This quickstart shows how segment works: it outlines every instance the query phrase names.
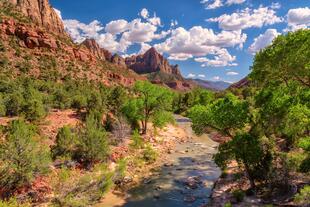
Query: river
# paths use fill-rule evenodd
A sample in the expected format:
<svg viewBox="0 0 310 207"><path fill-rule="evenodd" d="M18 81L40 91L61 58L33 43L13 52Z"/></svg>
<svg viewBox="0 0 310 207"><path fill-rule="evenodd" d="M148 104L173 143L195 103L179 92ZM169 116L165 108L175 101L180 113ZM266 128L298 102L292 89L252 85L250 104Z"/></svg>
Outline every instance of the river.
<svg viewBox="0 0 310 207"><path fill-rule="evenodd" d="M212 159L212 157L217 151L218 144L210 139L207 134L200 136L196 136L191 129L191 123L189 119L180 116L176 116L177 123L180 127L184 128L188 136L193 137L187 142L177 144L175 149L172 153L167 155L167 159L164 160L161 168L148 180L143 184L130 190L124 204L114 206L133 207L198 207L204 204L208 204L213 185L220 175L221 172Z"/></svg>

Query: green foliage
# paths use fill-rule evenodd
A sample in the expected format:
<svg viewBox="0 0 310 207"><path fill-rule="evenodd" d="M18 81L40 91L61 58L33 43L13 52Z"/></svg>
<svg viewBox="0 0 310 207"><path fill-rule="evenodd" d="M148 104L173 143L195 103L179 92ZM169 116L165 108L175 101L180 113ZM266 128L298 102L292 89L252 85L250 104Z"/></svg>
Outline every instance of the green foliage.
<svg viewBox="0 0 310 207"><path fill-rule="evenodd" d="M119 180L123 180L124 176L125 178L127 167L127 160L125 159L120 159L119 161L118 159L117 166L115 172L114 179Z"/></svg>
<svg viewBox="0 0 310 207"><path fill-rule="evenodd" d="M143 159L148 163L152 163L156 161L158 155L157 153L150 144L147 144L143 152Z"/></svg>
<svg viewBox="0 0 310 207"><path fill-rule="evenodd" d="M0 200L0 207L30 207L31 205L27 203L22 203L22 204L18 202L16 198L10 198L8 201Z"/></svg>
<svg viewBox="0 0 310 207"><path fill-rule="evenodd" d="M237 202L242 202L245 196L245 193L241 190L234 190L232 193L233 197L235 198Z"/></svg>
<svg viewBox="0 0 310 207"><path fill-rule="evenodd" d="M27 124L20 120L16 120L18 121L14 121L10 124L5 142L1 143L0 148L0 185L9 191L14 190L19 187L30 183L34 179L35 175L46 172L48 169L49 161L50 163L49 150L45 146L41 144L37 137L33 126Z"/></svg>
<svg viewBox="0 0 310 207"><path fill-rule="evenodd" d="M153 126L158 128L162 128L166 126L166 124L171 123L175 123L175 120L172 113L170 112L164 111L160 111L156 113L155 113L152 120L153 124Z"/></svg>
<svg viewBox="0 0 310 207"><path fill-rule="evenodd" d="M107 134L104 129L100 126L100 122L96 119L94 114L90 114L87 118L86 120L85 127L82 128L79 133L79 142L78 151L77 153L80 159L87 163L91 164L97 161L102 161L106 160L109 151L109 147L107 138Z"/></svg>
<svg viewBox="0 0 310 207"><path fill-rule="evenodd" d="M173 110L177 113L182 113L187 112L187 110L196 105L203 105L205 106L211 103L214 99L214 93L211 92L207 90L199 88L197 88L189 92L183 93L185 94L180 93L175 96L173 103Z"/></svg>
<svg viewBox="0 0 310 207"><path fill-rule="evenodd" d="M0 94L0 117L7 115L6 114L6 107L4 99L1 93Z"/></svg>
<svg viewBox="0 0 310 207"><path fill-rule="evenodd" d="M260 139L251 135L246 133L247 134L238 134L234 136L232 140L224 144L220 145L219 151L215 156L215 161L217 165L224 169L226 168L228 163L232 160L237 160L245 169L247 173L248 177L252 182L253 185L255 181L264 180L268 177L267 176L271 169L273 156L272 155L271 144L265 139Z"/></svg>
<svg viewBox="0 0 310 207"><path fill-rule="evenodd" d="M139 120L142 124L142 133L145 134L147 130L148 122L153 118L155 114L164 112L165 111L170 111L172 107L172 101L173 95L168 89L158 86L152 84L148 82L137 81L135 85L134 90L136 93L136 97L130 100L125 104L123 108L123 112L128 119L132 124L132 125L136 125Z"/></svg>
<svg viewBox="0 0 310 207"><path fill-rule="evenodd" d="M132 141L131 146L136 149L140 149L143 148L144 142L143 143L143 139L140 135L138 130L134 130L134 131L131 137Z"/></svg>
<svg viewBox="0 0 310 207"><path fill-rule="evenodd" d="M59 129L58 133L56 137L56 142L55 146L52 147L52 154L54 159L58 157L60 157L73 158L75 154L77 149L77 145L79 144L79 140L77 138L76 134L73 133L71 128L68 126L64 126L63 128Z"/></svg>
<svg viewBox="0 0 310 207"><path fill-rule="evenodd" d="M310 30L300 30L296 32L291 32L286 35L279 36L274 40L273 44L269 46L260 52L256 55L252 69L251 78L256 82L263 85L267 84L272 84L285 83L289 80L293 79L299 82L301 85L308 86L310 85L308 77L310 77L309 57L310 55Z"/></svg>
<svg viewBox="0 0 310 207"><path fill-rule="evenodd" d="M207 106L198 105L189 110L189 116L192 120L193 124L193 128L196 133L199 134L203 133L205 128L210 127L220 131L228 135L234 134L238 129L242 129L249 120L250 119L249 114L249 106L247 102L239 99L235 96L231 94L227 94L224 98L217 99L217 100Z"/></svg>
<svg viewBox="0 0 310 207"><path fill-rule="evenodd" d="M299 191L301 192L297 194L296 194L294 199L294 203L295 202L299 205L304 205L306 206L310 204L310 186L308 185L307 185Z"/></svg>

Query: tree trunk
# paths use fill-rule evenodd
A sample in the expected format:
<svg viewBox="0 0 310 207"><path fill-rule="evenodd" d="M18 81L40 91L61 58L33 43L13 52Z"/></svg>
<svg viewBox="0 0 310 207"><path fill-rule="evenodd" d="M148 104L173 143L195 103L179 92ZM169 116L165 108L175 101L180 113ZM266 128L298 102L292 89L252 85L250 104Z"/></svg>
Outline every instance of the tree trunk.
<svg viewBox="0 0 310 207"><path fill-rule="evenodd" d="M249 172L249 169L247 165L245 165L245 170L248 178L250 182L251 189L255 192L256 185L255 184L254 180Z"/></svg>

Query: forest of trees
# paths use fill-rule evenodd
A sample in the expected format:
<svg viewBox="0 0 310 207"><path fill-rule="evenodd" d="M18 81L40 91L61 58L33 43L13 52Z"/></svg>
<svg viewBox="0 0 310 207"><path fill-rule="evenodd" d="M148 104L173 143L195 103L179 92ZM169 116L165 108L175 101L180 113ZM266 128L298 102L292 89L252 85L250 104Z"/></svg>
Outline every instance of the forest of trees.
<svg viewBox="0 0 310 207"><path fill-rule="evenodd" d="M301 30L287 35L280 36L274 40L273 44L260 52L256 56L249 76L250 86L245 88L231 90L206 104L199 104L189 109L189 116L193 122L193 128L197 134L203 133L209 129L214 129L229 137L230 141L220 145L219 151L215 158L216 163L224 170L232 160L236 160L240 168L244 170L251 185L252 192L258 195L271 196L280 191L284 194L292 187L293 181L301 176L309 176L310 164L310 87L310 30ZM304 197L303 204L309 203L309 187L305 186L303 193Z"/></svg>

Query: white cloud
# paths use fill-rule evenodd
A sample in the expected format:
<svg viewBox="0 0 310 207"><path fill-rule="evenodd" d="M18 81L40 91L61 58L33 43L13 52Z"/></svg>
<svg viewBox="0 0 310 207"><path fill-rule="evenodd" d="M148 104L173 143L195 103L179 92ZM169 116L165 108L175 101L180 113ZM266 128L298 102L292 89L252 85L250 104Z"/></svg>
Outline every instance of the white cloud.
<svg viewBox="0 0 310 207"><path fill-rule="evenodd" d="M98 33L103 30L103 28L100 23L99 21L95 20L88 24L86 24L82 23L77 20L63 20L64 24L66 30L75 42L80 43L86 39L87 38L94 38L98 37Z"/></svg>
<svg viewBox="0 0 310 207"><path fill-rule="evenodd" d="M196 63L197 62L204 63L200 66L205 67L209 66L214 67L218 67L233 66L237 66L237 63L233 62L236 60L236 56L234 56L230 55L228 51L225 49L220 49L216 51L211 55L214 55L214 59L210 59L206 57L195 58Z"/></svg>
<svg viewBox="0 0 310 207"><path fill-rule="evenodd" d="M227 0L226 3L228 5L237 4L241 4L247 1L245 0Z"/></svg>
<svg viewBox="0 0 310 207"><path fill-rule="evenodd" d="M219 17L215 18L211 18L206 21L213 22L218 22L220 28L224 29L225 30L241 30L254 27L260 28L263 26L270 25L284 21L281 18L277 16L275 11L272 9L268 7L260 7L257 9L252 10L254 9L247 8L245 9L229 15L228 14L224 14Z"/></svg>
<svg viewBox="0 0 310 207"><path fill-rule="evenodd" d="M293 31L304 28L308 28L310 25L310 8L307 7L303 8L289 9L287 16L288 28L289 26L288 30L292 30Z"/></svg>
<svg viewBox="0 0 310 207"><path fill-rule="evenodd" d="M158 51L162 53L166 53L170 55L170 59L179 59L186 60L189 58L196 56L205 56L209 54L215 54L223 47L231 47L238 46L242 47L243 44L246 40L247 36L239 31L223 31L217 34L211 29L202 28L201 26L196 26L188 30L181 27L175 29L171 32L171 36L162 43L156 44L154 46Z"/></svg>
<svg viewBox="0 0 310 207"><path fill-rule="evenodd" d="M141 47L139 53L139 54L143 54L152 47L150 46L152 45L150 45L146 43L141 43Z"/></svg>
<svg viewBox="0 0 310 207"><path fill-rule="evenodd" d="M155 15L157 14L155 13L154 12L154 16L150 18L147 19L147 21L156 26L161 26L161 19Z"/></svg>
<svg viewBox="0 0 310 207"><path fill-rule="evenodd" d="M221 79L220 78L219 76L214 76L212 79L217 81Z"/></svg>
<svg viewBox="0 0 310 207"><path fill-rule="evenodd" d="M61 20L62 18L61 11L55 8L53 8L56 13Z"/></svg>
<svg viewBox="0 0 310 207"><path fill-rule="evenodd" d="M140 16L145 19L149 18L149 13L147 9L145 8L143 8L140 13Z"/></svg>
<svg viewBox="0 0 310 207"><path fill-rule="evenodd" d="M119 34L127 30L128 28L128 22L126 20L120 19L121 20L117 20L109 22L105 27L105 31L108 33L115 35L115 34Z"/></svg>
<svg viewBox="0 0 310 207"><path fill-rule="evenodd" d="M225 6L223 5L227 5L229 6L233 4L241 4L247 1L245 0L227 0L224 4L224 0L202 0L200 3L204 4L206 9L215 9L221 7Z"/></svg>
<svg viewBox="0 0 310 207"><path fill-rule="evenodd" d="M181 53L177 54L172 54L167 58L170 60L184 61L189 59L194 57L192 56L194 55L189 54Z"/></svg>
<svg viewBox="0 0 310 207"><path fill-rule="evenodd" d="M176 20L171 20L170 26L172 27L176 27L178 25L178 21Z"/></svg>
<svg viewBox="0 0 310 207"><path fill-rule="evenodd" d="M260 34L259 36L254 39L254 41L249 48L249 52L253 54L254 54L272 43L272 41L281 33L278 33L276 29L268 29L264 34Z"/></svg>
<svg viewBox="0 0 310 207"><path fill-rule="evenodd" d="M278 2L273 2L270 7L273 9L280 9L281 8L281 4Z"/></svg>
<svg viewBox="0 0 310 207"><path fill-rule="evenodd" d="M239 74L239 73L232 71L231 72L227 72L226 75L231 76L235 76Z"/></svg>
<svg viewBox="0 0 310 207"><path fill-rule="evenodd" d="M146 48L146 44L156 39L157 40L164 38L168 35L171 34L171 30L166 31L162 31L159 33L157 33L158 27L161 24L159 16L158 18L155 13L153 17L149 18L149 14L147 10L143 9L140 13L141 16L147 18L143 20L138 18L133 20L130 23L123 19L115 20L108 23L105 27L101 26L100 22L96 20L88 24L81 23L77 20L63 20L66 30L72 38L76 43L80 43L86 39L91 38L96 40L100 46L112 52L126 52L129 47L134 44L141 44L141 53Z"/></svg>
<svg viewBox="0 0 310 207"><path fill-rule="evenodd" d="M197 76L195 74L189 73L187 76L187 78L195 78Z"/></svg>
<svg viewBox="0 0 310 207"><path fill-rule="evenodd" d="M200 78L204 78L207 77L203 74L199 74L198 77Z"/></svg>

